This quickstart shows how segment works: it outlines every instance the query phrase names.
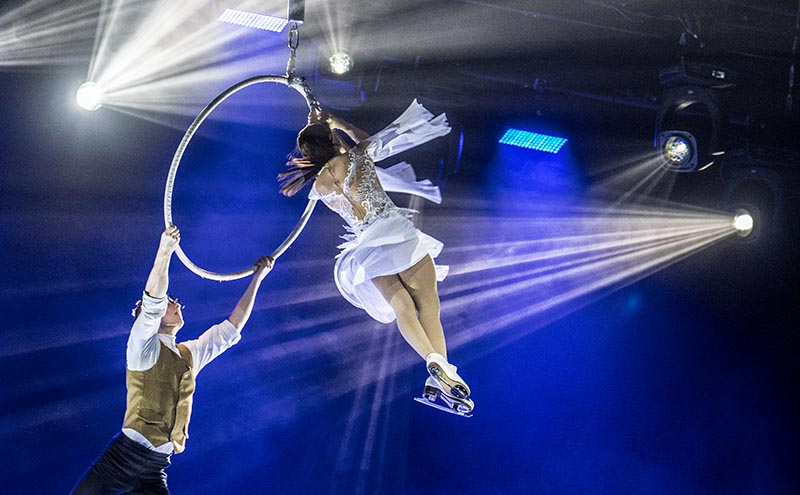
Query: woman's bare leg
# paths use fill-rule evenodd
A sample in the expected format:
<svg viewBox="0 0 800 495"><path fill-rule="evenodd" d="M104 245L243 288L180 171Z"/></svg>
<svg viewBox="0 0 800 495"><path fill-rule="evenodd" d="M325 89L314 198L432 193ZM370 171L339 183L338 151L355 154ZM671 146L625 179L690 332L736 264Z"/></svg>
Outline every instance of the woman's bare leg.
<svg viewBox="0 0 800 495"><path fill-rule="evenodd" d="M438 294L435 266L430 256L426 256L415 265L399 274L400 279L410 295L418 312L418 320L435 352L447 359L447 349L440 317L440 302Z"/></svg>
<svg viewBox="0 0 800 495"><path fill-rule="evenodd" d="M395 312L400 333L413 349L424 359L432 352L437 352L428 337L417 316L417 308L414 301L399 276L391 275L375 277L372 281Z"/></svg>
<svg viewBox="0 0 800 495"><path fill-rule="evenodd" d="M426 365L431 376L426 383L438 389L447 397L446 404L462 413L471 413L474 405L470 399L470 388L458 374L455 367L448 363L445 340L440 319L440 304L437 289L435 267L431 258L427 256L414 266L396 275L378 277L371 279L395 311L400 332L417 353L426 360Z"/></svg>

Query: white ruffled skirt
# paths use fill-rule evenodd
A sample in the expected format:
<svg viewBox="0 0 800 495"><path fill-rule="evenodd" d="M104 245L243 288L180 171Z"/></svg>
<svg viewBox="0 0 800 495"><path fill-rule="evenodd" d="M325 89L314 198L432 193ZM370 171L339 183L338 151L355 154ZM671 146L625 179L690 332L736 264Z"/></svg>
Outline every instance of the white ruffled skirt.
<svg viewBox="0 0 800 495"><path fill-rule="evenodd" d="M363 309L373 318L382 323L391 323L396 317L394 311L371 281L374 277L399 273L413 266L427 256L436 259L443 247L443 243L417 229L409 219L400 210L378 218L348 242L339 247L343 249L338 256L334 269L335 282L342 296L356 307ZM437 281L442 281L446 277L449 267L444 265L435 265Z"/></svg>

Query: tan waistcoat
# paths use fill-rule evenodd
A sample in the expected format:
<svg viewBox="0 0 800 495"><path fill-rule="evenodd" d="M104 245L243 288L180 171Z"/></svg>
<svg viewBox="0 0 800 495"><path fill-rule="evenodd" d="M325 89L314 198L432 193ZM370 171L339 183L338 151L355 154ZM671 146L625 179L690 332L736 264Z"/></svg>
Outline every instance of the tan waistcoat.
<svg viewBox="0 0 800 495"><path fill-rule="evenodd" d="M126 371L127 405L123 427L133 429L140 433L156 447L171 441L174 447L174 453L181 453L185 448L192 405L192 397L195 387L192 358L189 350L183 345L177 346L182 356L177 355L162 343L158 342L161 346L159 357L154 367L144 371Z"/></svg>

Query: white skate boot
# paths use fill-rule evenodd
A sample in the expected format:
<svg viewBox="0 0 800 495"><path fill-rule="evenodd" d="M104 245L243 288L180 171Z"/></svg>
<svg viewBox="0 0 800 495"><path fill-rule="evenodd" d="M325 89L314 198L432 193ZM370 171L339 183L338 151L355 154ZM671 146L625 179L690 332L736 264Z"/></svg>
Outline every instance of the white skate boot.
<svg viewBox="0 0 800 495"><path fill-rule="evenodd" d="M468 398L461 398L455 397L447 393L447 391L442 389L438 381L432 377L428 377L425 383L422 398L415 398L415 400L421 403L440 410L466 417L471 417L474 408L474 404L472 400ZM437 399L440 399L443 404L437 403Z"/></svg>
<svg viewBox="0 0 800 495"><path fill-rule="evenodd" d="M437 353L431 353L426 358L426 363L429 374L433 378L438 382L440 390L450 397L461 399L468 399L471 393L469 388L462 378L458 375L456 367L448 363L446 359L441 355Z"/></svg>

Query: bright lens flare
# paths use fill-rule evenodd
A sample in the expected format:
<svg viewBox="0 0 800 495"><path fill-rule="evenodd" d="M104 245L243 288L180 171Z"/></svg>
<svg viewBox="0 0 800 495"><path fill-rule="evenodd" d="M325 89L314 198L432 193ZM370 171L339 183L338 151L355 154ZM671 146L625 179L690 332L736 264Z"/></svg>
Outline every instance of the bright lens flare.
<svg viewBox="0 0 800 495"><path fill-rule="evenodd" d="M90 81L82 84L76 92L76 100L78 105L85 110L90 111L95 111L101 108L104 94L103 87L94 82Z"/></svg>
<svg viewBox="0 0 800 495"><path fill-rule="evenodd" d="M265 63L278 62L285 67L287 54L283 37L264 32L253 35L252 31L218 20L223 6L216 0L194 0L190 1L156 0L144 2L125 0L103 0L102 4L110 4L96 20L97 26L94 47L86 80L95 82L103 88L102 107L178 128L184 128L186 122L180 116L196 116L198 110L208 103L209 97L236 81L250 77L262 71ZM253 112L230 112L226 118L240 122L253 120ZM237 0L224 6L251 10L248 6L265 3L252 0ZM275 106L280 102L247 101L248 106ZM267 28L266 24L255 22L254 27Z"/></svg>
<svg viewBox="0 0 800 495"><path fill-rule="evenodd" d="M665 153L668 160L674 164L681 164L685 162L690 154L691 150L689 143L684 139L680 137L670 137L665 144Z"/></svg>
<svg viewBox="0 0 800 495"><path fill-rule="evenodd" d="M754 221L752 216L748 212L744 210L739 210L734 217L733 226L736 230L738 234L743 237L749 235L752 231L754 225Z"/></svg>
<svg viewBox="0 0 800 495"><path fill-rule="evenodd" d="M348 54L344 52L337 52L331 56L329 60L330 64L331 71L336 74L343 74L351 70L353 66L353 61L352 57Z"/></svg>

